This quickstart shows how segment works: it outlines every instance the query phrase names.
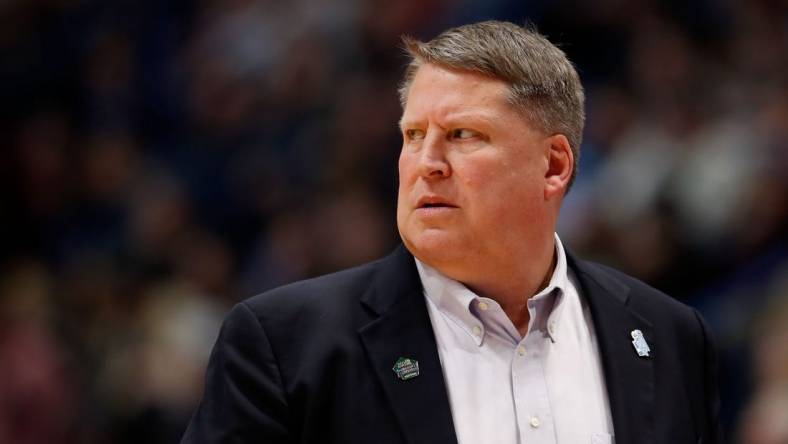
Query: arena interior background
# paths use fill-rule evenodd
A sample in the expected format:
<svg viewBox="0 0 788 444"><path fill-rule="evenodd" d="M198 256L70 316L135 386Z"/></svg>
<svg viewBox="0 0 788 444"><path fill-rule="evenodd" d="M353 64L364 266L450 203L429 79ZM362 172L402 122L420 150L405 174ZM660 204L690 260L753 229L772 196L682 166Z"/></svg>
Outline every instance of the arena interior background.
<svg viewBox="0 0 788 444"><path fill-rule="evenodd" d="M397 241L394 213L399 106L395 89L405 61L397 41L403 32L426 39L449 26L490 18L533 22L571 56L586 86L588 119L579 178L565 205L559 233L574 251L620 268L699 308L713 325L721 350L721 388L725 429L736 443L788 443L788 47L788 5L781 1L715 1L315 0L223 0L183 1L7 0L0 3L0 194L0 443L176 443L201 393L203 370L221 319L233 302L277 285L354 265L387 253Z"/></svg>

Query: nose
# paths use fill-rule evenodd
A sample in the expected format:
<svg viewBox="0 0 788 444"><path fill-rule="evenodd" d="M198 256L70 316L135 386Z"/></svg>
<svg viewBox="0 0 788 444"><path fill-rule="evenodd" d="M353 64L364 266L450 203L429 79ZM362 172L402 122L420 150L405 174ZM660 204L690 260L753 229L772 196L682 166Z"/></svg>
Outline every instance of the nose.
<svg viewBox="0 0 788 444"><path fill-rule="evenodd" d="M429 135L424 141L422 146L421 155L419 159L419 170L421 175L426 178L445 178L450 176L452 172L450 164L446 157L445 140L436 132Z"/></svg>

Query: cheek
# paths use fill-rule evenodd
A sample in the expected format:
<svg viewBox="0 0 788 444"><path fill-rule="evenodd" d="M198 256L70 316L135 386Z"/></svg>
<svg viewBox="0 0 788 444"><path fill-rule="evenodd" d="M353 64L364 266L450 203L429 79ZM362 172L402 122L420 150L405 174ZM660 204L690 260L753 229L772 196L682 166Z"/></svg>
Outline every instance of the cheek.
<svg viewBox="0 0 788 444"><path fill-rule="evenodd" d="M461 182L472 207L485 212L485 217L506 219L528 209L537 203L542 192L540 182L534 168L519 162L499 158L480 160L466 166L463 172Z"/></svg>
<svg viewBox="0 0 788 444"><path fill-rule="evenodd" d="M507 188L512 179L508 165L502 160L494 157L488 158L482 157L462 162L457 162L455 172L462 186L470 196L487 196L496 195ZM499 198L504 197L499 194Z"/></svg>
<svg viewBox="0 0 788 444"><path fill-rule="evenodd" d="M403 149L400 154L398 161L398 173L399 177L400 187L401 188L403 183L409 182L412 178L414 174L416 164L415 163L415 158L413 155L408 153Z"/></svg>
<svg viewBox="0 0 788 444"><path fill-rule="evenodd" d="M398 186L397 213L398 223L401 224L405 215L405 204L407 203L408 195L413 186L414 181L413 178L414 165L413 158L403 151L400 155L398 162Z"/></svg>

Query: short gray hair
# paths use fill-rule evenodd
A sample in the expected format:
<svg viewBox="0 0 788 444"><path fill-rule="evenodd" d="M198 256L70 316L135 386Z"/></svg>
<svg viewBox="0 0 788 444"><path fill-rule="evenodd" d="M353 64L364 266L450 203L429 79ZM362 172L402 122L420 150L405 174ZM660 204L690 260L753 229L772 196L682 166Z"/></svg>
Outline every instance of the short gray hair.
<svg viewBox="0 0 788 444"><path fill-rule="evenodd" d="M508 22L486 21L449 29L426 43L404 36L403 45L411 60L405 71L399 90L401 104L405 106L409 89L419 67L423 64L431 64L453 69L473 71L502 80L509 84L509 101L524 112L525 116L540 129L551 134L562 134L567 137L574 156L574 170L568 186L573 183L578 170L579 152L585 118L584 104L585 96L577 72L562 50L558 48L529 25L522 27Z"/></svg>

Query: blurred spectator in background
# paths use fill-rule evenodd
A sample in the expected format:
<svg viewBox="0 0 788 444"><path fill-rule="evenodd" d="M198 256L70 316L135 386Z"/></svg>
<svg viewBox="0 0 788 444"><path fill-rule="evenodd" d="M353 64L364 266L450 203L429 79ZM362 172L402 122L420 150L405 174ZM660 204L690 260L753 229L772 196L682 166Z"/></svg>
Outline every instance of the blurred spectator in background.
<svg viewBox="0 0 788 444"><path fill-rule="evenodd" d="M775 280L769 299L759 316L755 318L751 333L753 337L754 351L755 388L751 399L741 417L738 437L741 443L775 444L788 442L788 340L788 269L783 269L779 279Z"/></svg>
<svg viewBox="0 0 788 444"><path fill-rule="evenodd" d="M385 254L397 240L393 214L399 107L395 91L405 59L393 48L403 32L427 39L451 25L492 18L535 24L576 62L588 95L588 121L578 179L567 199L559 228L563 241L584 256L611 264L699 308L712 324L721 347L723 414L728 434L743 443L786 442L785 351L788 195L788 6L785 2L572 1L546 2L439 0L390 2L353 0L112 2L86 1L16 1L0 4L0 127L5 137L0 162L0 243L0 443L171 442L178 439L199 396L206 354L226 310L234 301L280 284L349 266Z"/></svg>

